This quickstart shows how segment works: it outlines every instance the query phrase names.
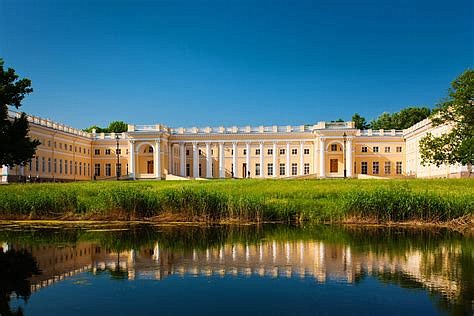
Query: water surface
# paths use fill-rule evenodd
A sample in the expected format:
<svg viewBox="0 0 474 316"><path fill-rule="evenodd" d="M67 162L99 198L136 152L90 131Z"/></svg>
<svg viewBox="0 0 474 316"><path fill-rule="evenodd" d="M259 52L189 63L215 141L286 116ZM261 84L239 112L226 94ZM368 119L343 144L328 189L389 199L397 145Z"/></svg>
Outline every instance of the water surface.
<svg viewBox="0 0 474 316"><path fill-rule="evenodd" d="M28 315L128 315L133 314L190 315L278 315L351 314L418 315L433 314L472 315L474 303L474 239L445 229L429 230L398 228L365 228L322 226L295 227L274 225L262 226L221 226L209 227L130 225L124 226L70 226L48 227L5 225L0 228L0 314L21 313Z"/></svg>

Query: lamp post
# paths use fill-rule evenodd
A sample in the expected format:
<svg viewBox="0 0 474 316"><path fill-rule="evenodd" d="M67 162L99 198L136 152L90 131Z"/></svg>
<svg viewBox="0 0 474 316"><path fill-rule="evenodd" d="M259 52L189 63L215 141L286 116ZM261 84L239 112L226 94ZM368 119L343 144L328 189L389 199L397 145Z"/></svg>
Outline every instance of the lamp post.
<svg viewBox="0 0 474 316"><path fill-rule="evenodd" d="M119 135L117 134L115 135L116 143L116 152L117 158L116 173L117 181L119 180L121 175L120 158L119 138Z"/></svg>
<svg viewBox="0 0 474 316"><path fill-rule="evenodd" d="M343 134L344 149L343 147L343 156L344 172L344 178L348 177L347 176L346 163L346 144L347 136L345 132Z"/></svg>

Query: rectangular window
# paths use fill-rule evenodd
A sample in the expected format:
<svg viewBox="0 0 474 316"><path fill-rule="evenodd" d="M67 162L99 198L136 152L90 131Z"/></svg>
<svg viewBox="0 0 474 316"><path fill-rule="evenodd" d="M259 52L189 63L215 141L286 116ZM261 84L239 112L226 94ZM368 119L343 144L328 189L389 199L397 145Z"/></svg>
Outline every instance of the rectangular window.
<svg viewBox="0 0 474 316"><path fill-rule="evenodd" d="M247 155L247 153L246 149L243 149L243 155Z"/></svg>
<svg viewBox="0 0 474 316"><path fill-rule="evenodd" d="M71 159L70 164L70 173L72 176L73 172L73 162Z"/></svg>
<svg viewBox="0 0 474 316"><path fill-rule="evenodd" d="M309 148L305 148L304 150L304 154L307 155L309 155L310 151Z"/></svg>
<svg viewBox="0 0 474 316"><path fill-rule="evenodd" d="M374 160L373 164L373 168L372 173L375 174L379 174L379 162L375 162Z"/></svg>
<svg viewBox="0 0 474 316"><path fill-rule="evenodd" d="M117 155L121 155L121 149L119 148L120 149L116 149L116 153Z"/></svg>
<svg viewBox="0 0 474 316"><path fill-rule="evenodd" d="M284 155L285 153L285 149L279 149L279 151L280 155Z"/></svg>
<svg viewBox="0 0 474 316"><path fill-rule="evenodd" d="M309 163L304 163L304 174L307 175L310 173L310 167Z"/></svg>
<svg viewBox="0 0 474 316"><path fill-rule="evenodd" d="M361 174L367 174L368 172L368 166L367 162L361 162Z"/></svg>
<svg viewBox="0 0 474 316"><path fill-rule="evenodd" d="M401 146L397 146L396 148L396 152L400 153L401 151L402 153L402 147Z"/></svg>
<svg viewBox="0 0 474 316"><path fill-rule="evenodd" d="M46 169L46 162L44 157L42 157L42 172L45 173Z"/></svg>
<svg viewBox="0 0 474 316"><path fill-rule="evenodd" d="M69 145L69 149L72 153L72 145Z"/></svg>
<svg viewBox="0 0 474 316"><path fill-rule="evenodd" d="M67 176L68 173L68 160L65 160L64 163L64 171Z"/></svg>
<svg viewBox="0 0 474 316"><path fill-rule="evenodd" d="M100 149L95 149L94 153L96 154L94 155L100 155Z"/></svg>
<svg viewBox="0 0 474 316"><path fill-rule="evenodd" d="M189 149L187 149L186 152L186 156L189 156Z"/></svg>
<svg viewBox="0 0 474 316"><path fill-rule="evenodd" d="M255 151L255 155L260 155L260 149L256 149Z"/></svg>
<svg viewBox="0 0 474 316"><path fill-rule="evenodd" d="M285 165L284 163L280 163L280 175L285 175Z"/></svg>
<svg viewBox="0 0 474 316"><path fill-rule="evenodd" d="M273 155L273 149L268 149L267 152L268 155Z"/></svg>
<svg viewBox="0 0 474 316"><path fill-rule="evenodd" d="M110 155L111 154L111 150L109 149L105 149L105 155Z"/></svg>
<svg viewBox="0 0 474 316"><path fill-rule="evenodd" d="M255 166L255 174L256 176L260 176L260 163L256 163Z"/></svg>
<svg viewBox="0 0 474 316"><path fill-rule="evenodd" d="M54 159L53 167L54 173L57 173L57 159Z"/></svg>
<svg viewBox="0 0 474 316"><path fill-rule="evenodd" d="M62 174L63 168L63 161L61 158L59 161L59 173Z"/></svg>
<svg viewBox="0 0 474 316"><path fill-rule="evenodd" d="M296 149L292 149L291 151L292 155L297 155L298 150Z"/></svg>
<svg viewBox="0 0 474 316"><path fill-rule="evenodd" d="M273 163L269 163L267 166L267 174L270 176L274 175L273 174Z"/></svg>
<svg viewBox="0 0 474 316"><path fill-rule="evenodd" d="M384 149L385 153L390 153L391 149L390 147L385 147Z"/></svg>
<svg viewBox="0 0 474 316"><path fill-rule="evenodd" d="M366 146L362 146L361 148L361 152L365 152L364 153L368 152L368 147Z"/></svg>
<svg viewBox="0 0 474 316"><path fill-rule="evenodd" d="M51 158L48 158L48 173L51 173Z"/></svg>
<svg viewBox="0 0 474 316"><path fill-rule="evenodd" d="M39 170L39 157L36 157L35 160L35 171L38 172Z"/></svg>
<svg viewBox="0 0 474 316"><path fill-rule="evenodd" d="M98 177L100 176L101 172L100 164L96 163L95 166L95 171L94 175Z"/></svg>
<svg viewBox="0 0 474 316"><path fill-rule="evenodd" d="M78 167L77 169L78 165L77 167L77 162L74 162L74 174L77 175Z"/></svg>
<svg viewBox="0 0 474 316"><path fill-rule="evenodd" d="M80 162L79 165L79 175L82 175L82 162Z"/></svg>
<svg viewBox="0 0 474 316"><path fill-rule="evenodd" d="M378 151L379 153L379 148L380 147L377 146L373 147L373 152L377 153Z"/></svg>
<svg viewBox="0 0 474 316"><path fill-rule="evenodd" d="M402 163L401 161L397 161L396 164L396 174L402 174Z"/></svg>
<svg viewBox="0 0 474 316"><path fill-rule="evenodd" d="M291 168L291 174L293 175L297 175L297 168L298 170L297 165L297 163L292 163Z"/></svg>
<svg viewBox="0 0 474 316"><path fill-rule="evenodd" d="M109 163L107 163L105 167L105 176L110 177L111 175L111 164Z"/></svg>
<svg viewBox="0 0 474 316"><path fill-rule="evenodd" d="M337 144L331 144L331 151L337 151L338 149L338 148Z"/></svg>
<svg viewBox="0 0 474 316"><path fill-rule="evenodd" d="M186 164L186 176L189 177L190 175L190 164L188 164L190 163Z"/></svg>
<svg viewBox="0 0 474 316"><path fill-rule="evenodd" d="M199 177L202 177L202 166L200 162L199 165Z"/></svg>
<svg viewBox="0 0 474 316"><path fill-rule="evenodd" d="M388 175L391 174L391 163L392 162L389 161L385 162L384 167L384 173Z"/></svg>
<svg viewBox="0 0 474 316"><path fill-rule="evenodd" d="M202 151L200 148L198 151L199 156L202 156Z"/></svg>

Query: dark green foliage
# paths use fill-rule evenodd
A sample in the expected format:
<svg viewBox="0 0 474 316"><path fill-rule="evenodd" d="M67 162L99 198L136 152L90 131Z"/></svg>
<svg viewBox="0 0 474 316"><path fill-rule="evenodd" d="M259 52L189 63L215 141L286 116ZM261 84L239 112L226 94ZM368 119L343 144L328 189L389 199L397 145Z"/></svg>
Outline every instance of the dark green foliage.
<svg viewBox="0 0 474 316"><path fill-rule="evenodd" d="M395 129L399 130L408 128L430 116L431 110L426 107L408 107L392 114L388 113L383 113L376 119L371 122L369 128L374 129L387 129L385 130Z"/></svg>
<svg viewBox="0 0 474 316"><path fill-rule="evenodd" d="M26 115L23 113L13 119L9 119L8 114L8 107L12 106L18 109L21 105L21 103L25 96L33 91L30 80L25 78L18 80L19 76L16 74L14 69L10 68L4 71L4 62L0 58L0 166L5 165L9 166L25 164L28 160L32 158L36 150L36 148L40 143L36 140L31 140L28 134L29 129Z"/></svg>
<svg viewBox="0 0 474 316"><path fill-rule="evenodd" d="M102 128L96 125L91 126L83 130L87 132L92 132L93 129L95 129L97 134L98 133L113 133L111 132L118 133L127 132L128 128L128 124L122 121L112 121L107 128Z"/></svg>
<svg viewBox="0 0 474 316"><path fill-rule="evenodd" d="M367 120L358 113L356 113L352 116L352 120L355 124L355 128L363 130L368 128L369 126L366 121Z"/></svg>

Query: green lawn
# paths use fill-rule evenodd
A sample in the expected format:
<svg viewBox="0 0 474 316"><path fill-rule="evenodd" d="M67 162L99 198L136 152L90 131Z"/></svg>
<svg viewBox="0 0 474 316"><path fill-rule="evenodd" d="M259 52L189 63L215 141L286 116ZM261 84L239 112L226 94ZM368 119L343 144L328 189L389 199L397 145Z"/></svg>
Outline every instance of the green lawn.
<svg viewBox="0 0 474 316"><path fill-rule="evenodd" d="M399 180L270 180L243 179L237 180L183 181L123 181L119 182L111 181L5 185L0 187L0 218L58 218L65 217L84 218L116 216L122 219L127 218L142 219L157 216L172 215L183 220L218 221L232 220L247 221L296 221L329 222L351 221L394 222L408 221L443 222L462 217L474 215L474 181L470 179L437 179L423 180L419 179Z"/></svg>

